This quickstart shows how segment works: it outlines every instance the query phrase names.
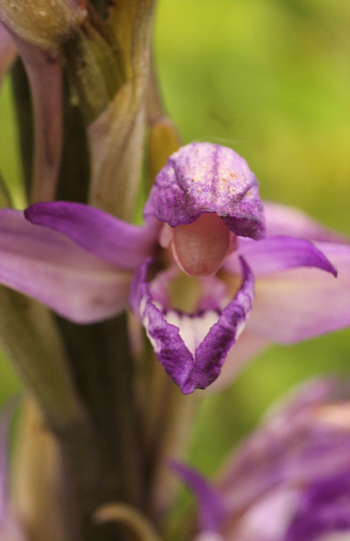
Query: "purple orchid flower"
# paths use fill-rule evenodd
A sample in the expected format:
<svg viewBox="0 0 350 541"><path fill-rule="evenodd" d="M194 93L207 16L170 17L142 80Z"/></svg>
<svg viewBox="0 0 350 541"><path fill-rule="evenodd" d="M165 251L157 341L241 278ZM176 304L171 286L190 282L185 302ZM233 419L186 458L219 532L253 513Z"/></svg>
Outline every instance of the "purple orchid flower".
<svg viewBox="0 0 350 541"><path fill-rule="evenodd" d="M189 487L196 496L199 514L199 525L201 533L195 541L346 541L350 534L350 417L349 382L341 385L336 380L319 380L307 385L291 402L268 417L262 427L252 434L230 458L219 485L214 487L199 474L187 466L176 464L174 468L176 473Z"/></svg>
<svg viewBox="0 0 350 541"><path fill-rule="evenodd" d="M122 311L129 303L141 320L165 370L185 394L205 388L217 378L226 357L237 366L246 355L267 340L291 342L350 325L350 248L340 237L325 230L312 221L289 210L285 219L283 207L266 206L266 227L256 179L244 159L230 149L207 143L192 143L173 154L157 177L144 210L145 225L141 227L125 223L95 208L76 203L55 202L32 205L25 212L26 221L21 212L7 209L0 211L0 249L2 256L0 282L37 299L68 319L81 323L103 320ZM246 337L236 361L232 349L245 325L250 341ZM177 289L176 308L172 307L172 285L184 277L190 281ZM200 290L190 309L181 305L194 292L192 280ZM309 234L322 241L316 245L307 240ZM337 281L332 275L336 275L335 265L340 273ZM292 236L296 228L298 237ZM330 310L330 297L334 308Z"/></svg>

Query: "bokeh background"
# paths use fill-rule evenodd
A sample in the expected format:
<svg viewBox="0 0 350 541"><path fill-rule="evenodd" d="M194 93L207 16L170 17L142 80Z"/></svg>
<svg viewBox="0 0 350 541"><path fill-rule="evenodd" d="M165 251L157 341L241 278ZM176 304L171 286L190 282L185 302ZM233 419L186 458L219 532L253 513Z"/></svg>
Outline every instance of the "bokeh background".
<svg viewBox="0 0 350 541"><path fill-rule="evenodd" d="M350 235L350 0L160 0L156 21L155 52L163 94L169 113L177 125L185 143L192 141L208 141L221 143L233 148L245 157L260 181L260 190L263 198L300 207L328 226ZM350 369L350 329L338 332L291 347L273 346L246 368L229 389L219 395L206 397L201 405L188 456L190 462L207 474L214 474L231 447L254 427L267 407L285 392L306 378L328 373L339 373L347 377ZM11 98L11 83L6 78L0 94L0 170L15 193L17 204L21 205L20 179L21 173L17 153L16 124ZM2 403L19 386L16 377L4 358L0 361L0 399Z"/></svg>

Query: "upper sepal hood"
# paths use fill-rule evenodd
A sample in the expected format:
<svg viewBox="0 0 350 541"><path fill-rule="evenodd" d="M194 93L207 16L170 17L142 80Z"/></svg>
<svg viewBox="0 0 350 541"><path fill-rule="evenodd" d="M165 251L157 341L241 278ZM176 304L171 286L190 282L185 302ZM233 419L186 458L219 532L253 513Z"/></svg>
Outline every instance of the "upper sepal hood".
<svg viewBox="0 0 350 541"><path fill-rule="evenodd" d="M157 176L144 210L144 216L154 216L173 227L192 223L205 213L215 213L222 218L226 226L237 235L259 239L263 237L265 230L263 208L259 195L257 180L244 159L231 149L223 146L209 143L190 143L169 157L167 163Z"/></svg>

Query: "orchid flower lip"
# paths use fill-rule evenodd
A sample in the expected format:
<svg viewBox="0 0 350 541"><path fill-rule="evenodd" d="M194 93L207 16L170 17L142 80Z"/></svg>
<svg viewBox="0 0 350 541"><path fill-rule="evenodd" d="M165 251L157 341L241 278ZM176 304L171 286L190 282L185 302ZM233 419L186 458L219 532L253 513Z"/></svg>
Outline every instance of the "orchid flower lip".
<svg viewBox="0 0 350 541"><path fill-rule="evenodd" d="M130 300L132 309L141 319L159 360L170 377L180 388L184 394L189 394L198 389L204 389L218 377L223 363L229 350L235 342L245 324L252 307L254 292L254 279L250 269L243 259L241 261L243 278L241 287L232 301L222 310L207 310L191 314L187 314L173 310L167 310L157 302L152 293L147 277L152 261L149 257L135 274L132 286ZM153 279L157 281L157 276Z"/></svg>

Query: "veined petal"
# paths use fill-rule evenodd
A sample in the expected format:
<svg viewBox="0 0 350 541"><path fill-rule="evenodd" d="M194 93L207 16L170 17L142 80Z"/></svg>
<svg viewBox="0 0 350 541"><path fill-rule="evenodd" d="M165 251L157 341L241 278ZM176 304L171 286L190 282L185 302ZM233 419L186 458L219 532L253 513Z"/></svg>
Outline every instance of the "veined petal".
<svg viewBox="0 0 350 541"><path fill-rule="evenodd" d="M295 269L260 277L256 284L256 296L253 312L249 322L249 329L260 334L265 338L272 341L282 343L292 343L339 329L350 325L350 246L337 244L316 243L316 247L320 249L332 262L338 270L338 276L336 280L327 273L311 268Z"/></svg>
<svg viewBox="0 0 350 541"><path fill-rule="evenodd" d="M108 318L123 310L127 302L132 273L120 270L80 248L70 239L59 233L44 227L38 227L25 220L22 212L10 209L1 209L0 214L0 253L1 257L0 276L0 283L36 299L54 310L61 315L79 323L88 323Z"/></svg>
<svg viewBox="0 0 350 541"><path fill-rule="evenodd" d="M170 310L166 311L152 295L147 279L147 274L152 260L148 259L140 268L136 274L133 283L131 297L131 303L133 310L140 316L157 355L166 372L180 388L184 394L192 393L196 388L204 389L217 378L227 355L243 328L251 309L254 292L254 281L253 276L247 264L242 260L243 279L241 287L234 299L222 310L211 310L189 315L179 311Z"/></svg>
<svg viewBox="0 0 350 541"><path fill-rule="evenodd" d="M289 528L285 537L285 541L315 541L321 539L324 541L332 539L340 541L341 537L337 537L342 531L344 536L343 541L350 538L350 471L347 469L325 479L316 480L310 487L306 488L305 492L300 499L297 511Z"/></svg>
<svg viewBox="0 0 350 541"><path fill-rule="evenodd" d="M107 262L121 269L133 270L139 266L145 258L151 254L155 248L160 225L154 221L143 226L138 226L124 222L96 208L81 203L59 202L33 204L25 210L25 217L32 223L44 226L63 233L81 247Z"/></svg>
<svg viewBox="0 0 350 541"><path fill-rule="evenodd" d="M344 243L347 241L346 237L321 225L315 220L309 217L307 214L296 208L285 205L264 201L264 207L266 223L266 231L268 236L277 235L288 235L311 240L338 243Z"/></svg>
<svg viewBox="0 0 350 541"><path fill-rule="evenodd" d="M246 161L230 148L208 143L191 143L169 157L167 163L157 176L144 210L145 217L153 216L173 227L192 223L205 213L215 213L222 218L226 226L236 235L247 236L257 239L263 238L265 231L263 209L258 190L258 184L254 174L250 170Z"/></svg>
<svg viewBox="0 0 350 541"><path fill-rule="evenodd" d="M227 511L224 498L220 493L218 489L213 486L200 474L195 470L184 464L173 460L170 465L174 471L189 488L195 496L197 501L200 526L203 532L219 533L223 522L227 515Z"/></svg>
<svg viewBox="0 0 350 541"><path fill-rule="evenodd" d="M237 274L239 271L239 261L237 254L241 255L246 260L253 271L255 276L260 276L297 267L317 267L336 276L337 271L324 254L314 244L307 240L288 236L271 236L263 239L258 242L245 238L239 238L239 251L227 257L224 264L224 269L229 272Z"/></svg>

